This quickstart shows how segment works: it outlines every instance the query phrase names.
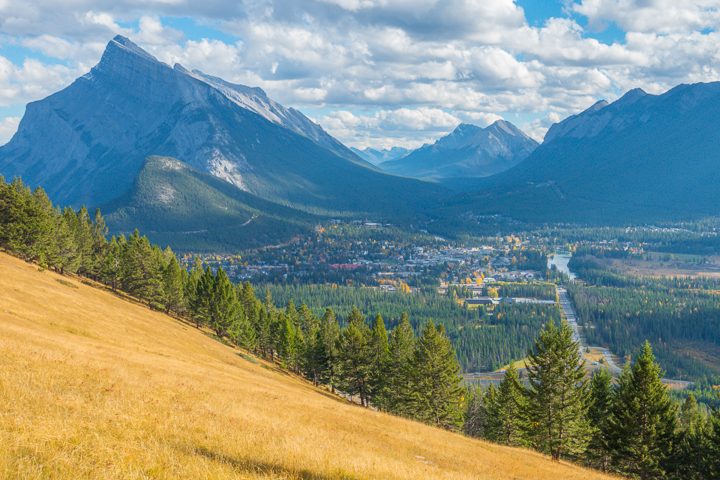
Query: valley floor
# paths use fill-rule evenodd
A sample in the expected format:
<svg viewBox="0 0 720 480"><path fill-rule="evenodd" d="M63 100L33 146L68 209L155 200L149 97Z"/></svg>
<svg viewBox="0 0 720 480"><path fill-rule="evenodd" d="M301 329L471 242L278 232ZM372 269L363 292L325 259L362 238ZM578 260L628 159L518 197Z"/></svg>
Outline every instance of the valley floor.
<svg viewBox="0 0 720 480"><path fill-rule="evenodd" d="M554 463L537 453L494 445L354 406L235 349L224 346L191 326L73 279L47 272L0 253L0 474L0 478L16 479L147 478L170 479L178 478L401 479L597 479L610 477L563 463Z"/></svg>

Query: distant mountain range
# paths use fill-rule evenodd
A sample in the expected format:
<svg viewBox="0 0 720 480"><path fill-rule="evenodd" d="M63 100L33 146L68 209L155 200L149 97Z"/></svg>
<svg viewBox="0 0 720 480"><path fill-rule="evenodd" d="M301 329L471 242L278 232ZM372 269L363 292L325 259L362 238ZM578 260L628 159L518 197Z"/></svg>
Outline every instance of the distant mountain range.
<svg viewBox="0 0 720 480"><path fill-rule="evenodd" d="M243 246L281 242L328 218L373 218L445 233L445 225L462 232L470 220L497 214L526 222L639 223L720 215L720 83L681 85L659 96L634 89L613 103L601 102L550 127L541 146L509 122L499 121L485 128L464 124L434 143L410 152L403 150L350 150L298 111L273 101L261 89L232 84L216 77L162 63L123 36L110 41L98 65L60 92L28 105L16 135L0 151L0 174L8 178L20 175L28 185L44 187L53 201L64 205L102 207L114 232L126 232L141 226L155 240L182 249L231 250Z"/></svg>
<svg viewBox="0 0 720 480"><path fill-rule="evenodd" d="M529 156L534 151L538 144L510 122L499 120L485 128L469 124L461 124L449 134L441 138L431 145L426 145L400 158L383 162L380 166L383 170L393 174L426 179L437 179L457 177L484 177L496 174L513 167Z"/></svg>
<svg viewBox="0 0 720 480"><path fill-rule="evenodd" d="M383 163L401 158L408 154L411 150L401 147L394 147L387 149L382 149L380 150L368 147L363 149L359 149L352 147L351 151L361 158L374 165L379 166Z"/></svg>
<svg viewBox="0 0 720 480"><path fill-rule="evenodd" d="M476 191L458 196L444 214L453 215L464 212L501 214L528 221L563 221L617 224L687 219L720 214L720 86L720 82L679 85L660 95L650 95L639 89L632 90L613 103L599 102L583 112L568 118L550 128L543 143L524 161L510 170L489 178L465 183L464 189Z"/></svg>
<svg viewBox="0 0 720 480"><path fill-rule="evenodd" d="M111 218L128 219L113 226L147 224L145 198L132 193L149 156L170 157L182 162L193 171L210 175L195 179L207 183L210 176L220 179L248 196L310 213L335 216L362 215L393 219L410 216L437 203L441 189L418 181L382 174L299 112L274 102L260 89L237 85L176 65L172 67L159 61L126 38L117 35L108 45L98 65L64 89L42 100L30 103L16 133L8 144L0 148L0 173L8 178L20 175L30 186L43 186L54 202L72 205L103 206ZM123 210L120 199L131 199L134 203ZM210 198L198 195L197 200Z"/></svg>

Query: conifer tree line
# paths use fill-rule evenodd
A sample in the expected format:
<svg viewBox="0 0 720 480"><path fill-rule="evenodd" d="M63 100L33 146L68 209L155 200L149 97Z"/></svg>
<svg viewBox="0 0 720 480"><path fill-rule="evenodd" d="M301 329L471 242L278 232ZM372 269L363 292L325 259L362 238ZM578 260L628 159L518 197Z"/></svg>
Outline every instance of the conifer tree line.
<svg viewBox="0 0 720 480"><path fill-rule="evenodd" d="M324 384L362 404L445 428L458 429L462 426L464 390L461 386L460 367L450 341L443 327L427 321L416 337L408 316L404 315L399 325L388 333L382 315L377 315L371 325L357 308L353 308L342 324L329 307L319 319L305 304L297 308L291 300L284 309L276 307L268 290L260 300L249 282L235 286L221 268L215 272L198 261L187 272L169 248L162 250L136 231L129 236L119 235L107 239L107 227L99 210L91 217L87 209L55 208L41 188L31 191L18 179L8 184L0 176L0 246L20 257L61 273L82 275L147 302L149 306L190 320L198 327L209 327L219 339L240 346L307 378L317 385Z"/></svg>
<svg viewBox="0 0 720 480"><path fill-rule="evenodd" d="M667 388L662 382L662 372L647 341L632 364L628 364L615 383L606 369L598 369L589 378L585 373L577 343L573 341L571 328L565 322L560 327L548 322L539 336L527 361L527 382L523 382L514 366L508 367L500 385L472 391L467 406L464 429L467 434L506 445L529 447L549 455L554 459L571 460L598 469L637 479L720 479L720 411L704 414L691 394L680 407L671 400Z"/></svg>
<svg viewBox="0 0 720 480"><path fill-rule="evenodd" d="M354 307L345 318L339 319L330 307L317 317L309 307L288 301L285 308L276 307L268 290L260 299L250 283L233 284L222 269L214 271L197 261L188 272L169 248L163 250L135 231L132 235L107 238L107 228L100 212L55 208L41 189L30 191L19 179L7 184L0 176L0 247L22 258L63 273L80 274L145 301L153 308L165 311L212 330L219 339L244 348L310 380L352 398L363 405L449 429L463 429L465 433L503 444L533 448L556 459L570 460L638 479L720 479L720 412L703 412L691 395L680 407L671 400L649 343L645 344L632 364L628 365L615 383L604 369L587 378L579 348L568 325L549 319L538 336L527 361L527 378L522 378L515 368L509 367L501 384L482 390L467 390L461 386L460 369L454 350L443 327L427 321L416 333L407 314L389 333L381 314L368 323L362 311Z"/></svg>

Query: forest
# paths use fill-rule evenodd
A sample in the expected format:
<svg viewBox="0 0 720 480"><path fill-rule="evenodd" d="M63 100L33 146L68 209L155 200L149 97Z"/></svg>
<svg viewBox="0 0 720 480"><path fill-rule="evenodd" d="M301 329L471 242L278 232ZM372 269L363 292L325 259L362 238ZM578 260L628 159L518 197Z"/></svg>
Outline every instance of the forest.
<svg viewBox="0 0 720 480"><path fill-rule="evenodd" d="M288 301L285 308L276 307L269 288L260 299L250 283L233 284L221 268L214 272L198 262L189 271L182 269L172 251L153 245L136 231L128 237L121 235L107 239L107 229L99 210L91 217L86 209L55 208L41 189L31 191L18 179L9 184L0 179L0 248L23 259L64 274L77 274L128 295L213 333L217 340L239 347L365 406L504 444L532 448L557 460L569 460L634 478L710 479L720 477L720 411L701 410L692 395L678 406L661 380L663 373L647 341L615 384L604 369L589 378L569 324L547 316L529 350L526 380L511 366L499 386L481 390L462 386L457 358L444 326L427 320L416 333L406 312L389 332L380 312L370 322L358 307L351 307L341 326L333 309L326 306L320 317L307 305ZM503 322L502 304L495 314L495 321Z"/></svg>
<svg viewBox="0 0 720 480"><path fill-rule="evenodd" d="M387 292L374 288L325 285L299 285L266 284L263 288L267 289L277 305L284 306L293 301L304 303L317 315L321 315L327 306L344 318L355 305L368 314L368 320L381 311L389 326L393 328L399 323L404 313L408 313L412 327L417 330L429 320L443 325L454 346L463 372L494 370L510 362L524 357L543 324L550 320L559 322L560 312L556 305L523 304L500 304L491 313L483 309L469 310L459 305L453 300L451 291L447 296L438 294L434 288L417 289L413 293ZM497 289L505 296L536 296L549 299L555 299L555 286L548 284L517 284L503 283Z"/></svg>
<svg viewBox="0 0 720 480"><path fill-rule="evenodd" d="M582 323L593 327L584 329L588 343L598 345L607 345L616 353L623 356L631 355L636 346L646 340L650 340L655 346L657 356L669 376L697 381L701 383L715 383L720 373L720 365L714 359L720 337L720 303L716 292L720 289L720 282L716 279L700 277L668 277L664 278L629 276L603 268L592 256L580 251L571 260L571 267L586 283L569 285L568 289ZM708 352L702 356L697 352Z"/></svg>

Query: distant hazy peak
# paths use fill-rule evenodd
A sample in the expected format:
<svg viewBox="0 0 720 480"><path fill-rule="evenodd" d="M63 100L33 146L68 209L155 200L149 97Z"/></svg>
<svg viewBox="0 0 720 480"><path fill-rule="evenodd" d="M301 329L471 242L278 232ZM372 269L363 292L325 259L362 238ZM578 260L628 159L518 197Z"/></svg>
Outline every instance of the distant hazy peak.
<svg viewBox="0 0 720 480"><path fill-rule="evenodd" d="M537 147L537 143L513 124L505 120L498 120L484 128L468 123L461 123L448 134L440 138L430 145L425 145L395 161L384 163L381 168L392 173L420 178L443 178L463 176L481 177L494 174L511 167L524 159Z"/></svg>

